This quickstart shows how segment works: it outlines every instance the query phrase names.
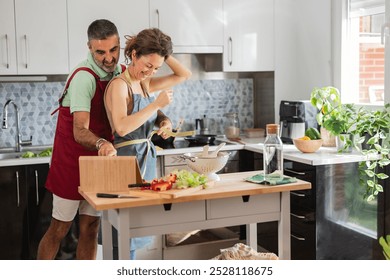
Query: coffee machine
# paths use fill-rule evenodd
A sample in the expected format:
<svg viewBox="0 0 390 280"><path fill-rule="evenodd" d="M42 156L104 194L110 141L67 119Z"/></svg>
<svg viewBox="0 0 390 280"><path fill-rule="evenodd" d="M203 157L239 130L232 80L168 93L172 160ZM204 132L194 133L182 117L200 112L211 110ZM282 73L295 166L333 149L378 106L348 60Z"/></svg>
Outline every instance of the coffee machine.
<svg viewBox="0 0 390 280"><path fill-rule="evenodd" d="M316 120L316 116L318 112L317 108L312 105L309 100L297 101L285 101L281 101L279 110L281 133L280 131L281 138L283 143L292 143L292 139L303 137L307 128L313 127L318 129L318 124Z"/></svg>

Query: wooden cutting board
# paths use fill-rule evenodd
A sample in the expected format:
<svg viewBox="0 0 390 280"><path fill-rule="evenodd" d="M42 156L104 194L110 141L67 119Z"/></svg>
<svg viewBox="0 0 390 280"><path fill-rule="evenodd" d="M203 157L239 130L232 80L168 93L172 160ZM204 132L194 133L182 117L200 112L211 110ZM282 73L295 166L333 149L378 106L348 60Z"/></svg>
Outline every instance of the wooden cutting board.
<svg viewBox="0 0 390 280"><path fill-rule="evenodd" d="M137 188L131 188L128 192L129 195L133 196L144 197L159 198L163 198L172 199L194 193L202 190L204 186L196 186L198 187L194 187L183 189L173 189L165 191L164 191L142 190Z"/></svg>
<svg viewBox="0 0 390 280"><path fill-rule="evenodd" d="M105 156L80 156L79 159L80 185L80 189L86 192L90 191L97 192L109 192L128 191L128 184L139 183L143 182L140 173L137 160L135 156L119 156L115 157Z"/></svg>

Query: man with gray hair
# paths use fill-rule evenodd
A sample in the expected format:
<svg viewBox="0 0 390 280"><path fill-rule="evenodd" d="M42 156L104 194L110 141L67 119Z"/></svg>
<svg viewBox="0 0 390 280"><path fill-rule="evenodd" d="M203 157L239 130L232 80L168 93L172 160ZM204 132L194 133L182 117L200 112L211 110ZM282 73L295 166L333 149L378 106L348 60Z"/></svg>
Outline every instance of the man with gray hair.
<svg viewBox="0 0 390 280"><path fill-rule="evenodd" d="M80 156L116 156L116 150L111 143L113 139L103 100L105 88L110 80L121 73L126 68L122 65L118 65L120 49L120 40L116 26L110 21L103 19L93 21L88 28L88 43L89 51L87 59L79 64L69 75L62 95L59 101L59 108L54 112L59 112L53 147L53 151L50 168L46 184L46 188L53 193L53 206L51 223L40 243L38 249L38 259L55 259L61 243L68 232L78 213L79 229L78 244L76 254L76 259L96 259L97 247L97 240L99 229L100 213L90 206L78 192L78 188L80 184L78 160Z"/></svg>

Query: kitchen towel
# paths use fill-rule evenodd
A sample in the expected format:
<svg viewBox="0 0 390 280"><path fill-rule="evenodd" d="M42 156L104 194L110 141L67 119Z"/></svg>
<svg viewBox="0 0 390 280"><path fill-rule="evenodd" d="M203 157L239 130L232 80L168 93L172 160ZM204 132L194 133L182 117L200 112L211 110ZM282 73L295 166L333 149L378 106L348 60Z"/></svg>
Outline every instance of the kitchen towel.
<svg viewBox="0 0 390 280"><path fill-rule="evenodd" d="M263 174L257 174L253 176L244 179L246 181L254 183L269 185L278 185L292 183L297 182L297 180L295 177L291 177L273 173L269 175L267 179L265 179Z"/></svg>

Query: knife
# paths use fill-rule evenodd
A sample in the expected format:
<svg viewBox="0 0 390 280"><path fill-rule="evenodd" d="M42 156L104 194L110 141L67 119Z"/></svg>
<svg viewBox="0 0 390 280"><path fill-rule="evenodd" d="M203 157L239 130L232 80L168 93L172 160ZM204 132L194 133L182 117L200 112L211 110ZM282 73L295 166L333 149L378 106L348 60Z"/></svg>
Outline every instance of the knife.
<svg viewBox="0 0 390 280"><path fill-rule="evenodd" d="M143 182L145 183L140 183L128 184L128 188L135 188L146 187L150 187L151 185L151 183Z"/></svg>
<svg viewBox="0 0 390 280"><path fill-rule="evenodd" d="M117 194L101 193L97 193L96 196L100 198L138 198L140 197L125 195Z"/></svg>

